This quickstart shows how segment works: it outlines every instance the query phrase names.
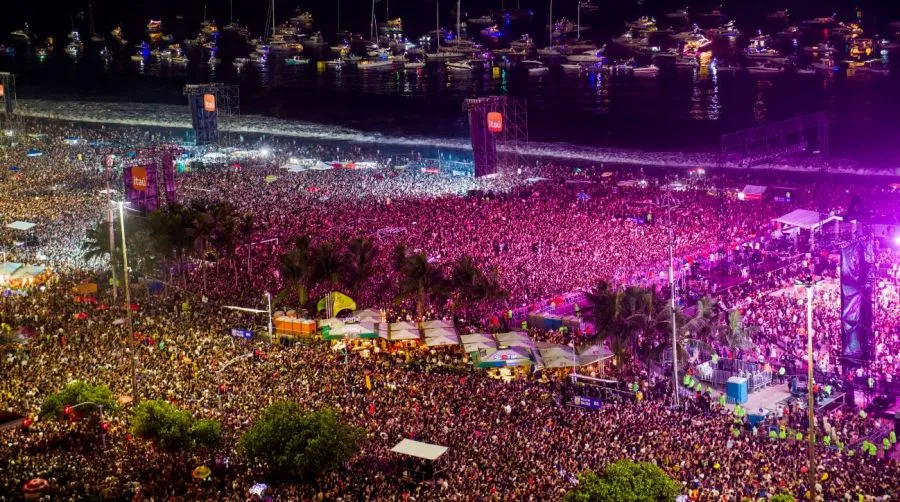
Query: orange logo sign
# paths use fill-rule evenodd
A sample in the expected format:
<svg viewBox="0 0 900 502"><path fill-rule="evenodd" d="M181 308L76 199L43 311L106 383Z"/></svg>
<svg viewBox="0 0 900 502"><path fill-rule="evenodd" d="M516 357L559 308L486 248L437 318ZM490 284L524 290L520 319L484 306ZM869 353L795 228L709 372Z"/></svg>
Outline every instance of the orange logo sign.
<svg viewBox="0 0 900 502"><path fill-rule="evenodd" d="M216 109L216 103L215 96L211 94L206 94L203 96L204 110L207 112L214 112Z"/></svg>
<svg viewBox="0 0 900 502"><path fill-rule="evenodd" d="M487 122L488 130L493 133L498 133L503 131L503 117L501 113L497 112L489 112L487 115Z"/></svg>
<svg viewBox="0 0 900 502"><path fill-rule="evenodd" d="M146 191L148 183L147 177L147 173L146 168L138 166L132 168L132 189L140 191Z"/></svg>

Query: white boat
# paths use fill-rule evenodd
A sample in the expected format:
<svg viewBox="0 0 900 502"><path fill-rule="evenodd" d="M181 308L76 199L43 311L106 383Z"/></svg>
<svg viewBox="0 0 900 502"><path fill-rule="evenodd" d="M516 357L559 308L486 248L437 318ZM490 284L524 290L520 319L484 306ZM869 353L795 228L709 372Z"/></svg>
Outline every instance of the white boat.
<svg viewBox="0 0 900 502"><path fill-rule="evenodd" d="M806 52L824 54L831 54L835 52L835 48L831 44L825 43L821 43L814 46L803 47L803 51Z"/></svg>
<svg viewBox="0 0 900 502"><path fill-rule="evenodd" d="M418 69L422 68L426 66L426 63L422 62L408 62L404 63L404 69L410 70L414 69Z"/></svg>
<svg viewBox="0 0 900 502"><path fill-rule="evenodd" d="M857 72L870 73L880 75L889 75L890 73L889 67L881 61L876 60L868 62L864 65L856 68L855 71Z"/></svg>
<svg viewBox="0 0 900 502"><path fill-rule="evenodd" d="M78 56L82 50L82 46L80 42L72 42L67 45L64 51L67 55L74 56Z"/></svg>
<svg viewBox="0 0 900 502"><path fill-rule="evenodd" d="M249 58L252 62L259 63L264 63L267 61L267 57L265 53L259 52L254 52L250 53Z"/></svg>
<svg viewBox="0 0 900 502"><path fill-rule="evenodd" d="M522 60L518 66L526 69L529 75L533 75L545 73L549 71L549 68L543 65L542 61L528 60Z"/></svg>
<svg viewBox="0 0 900 502"><path fill-rule="evenodd" d="M777 10L777 11L767 14L767 18L771 20L787 21L789 17L789 10Z"/></svg>
<svg viewBox="0 0 900 502"><path fill-rule="evenodd" d="M659 72L659 68L655 65L651 65L639 67L634 67L632 70L635 76L656 76Z"/></svg>
<svg viewBox="0 0 900 502"><path fill-rule="evenodd" d="M425 54L426 59L431 60L447 60L457 58L462 58L466 56L464 53L458 52L451 52L446 52L429 53Z"/></svg>
<svg viewBox="0 0 900 502"><path fill-rule="evenodd" d="M13 39L20 40L31 40L32 36L32 33L27 23L26 22L24 28L10 32Z"/></svg>
<svg viewBox="0 0 900 502"><path fill-rule="evenodd" d="M695 68L699 67L699 63L696 58L682 57L676 59L675 63L674 63L677 68Z"/></svg>
<svg viewBox="0 0 900 502"><path fill-rule="evenodd" d="M581 64L573 63L563 63L560 65L564 71L580 71L582 70L582 66Z"/></svg>
<svg viewBox="0 0 900 502"><path fill-rule="evenodd" d="M249 58L239 57L238 57L233 60L233 66L237 68L242 68L249 62Z"/></svg>
<svg viewBox="0 0 900 502"><path fill-rule="evenodd" d="M295 55L291 57L284 59L285 64L290 65L305 65L309 63L309 58L300 57L299 55Z"/></svg>
<svg viewBox="0 0 900 502"><path fill-rule="evenodd" d="M594 42L582 40L583 41L575 41L567 43L564 47L566 54L580 54L589 51L601 51L605 49L605 45L599 49Z"/></svg>
<svg viewBox="0 0 900 502"><path fill-rule="evenodd" d="M449 62L446 65L448 70L457 71L471 71L479 67L479 65L476 65L474 61L468 60L463 61Z"/></svg>
<svg viewBox="0 0 900 502"><path fill-rule="evenodd" d="M489 25L493 23L493 18L489 15L483 15L485 16L473 17L468 18L468 23L472 25Z"/></svg>
<svg viewBox="0 0 900 502"><path fill-rule="evenodd" d="M389 60L384 60L381 59L377 60L365 60L357 62L357 67L364 70L383 69L393 68L393 62Z"/></svg>
<svg viewBox="0 0 900 502"><path fill-rule="evenodd" d="M643 16L638 19L634 21L626 23L626 28L636 31L641 32L652 32L657 31L656 19L647 16Z"/></svg>
<svg viewBox="0 0 900 502"><path fill-rule="evenodd" d="M586 12L593 12L598 11L600 7L598 5L594 4L589 0L581 0L579 3L579 9Z"/></svg>
<svg viewBox="0 0 900 502"><path fill-rule="evenodd" d="M567 61L571 63L601 63L606 59L600 53L600 51L595 50L593 51L588 51L584 52L584 53L566 56Z"/></svg>
<svg viewBox="0 0 900 502"><path fill-rule="evenodd" d="M303 46L310 50L319 50L324 48L328 46L327 42L323 39L321 32L317 32L311 36L307 38L303 41Z"/></svg>
<svg viewBox="0 0 900 502"><path fill-rule="evenodd" d="M526 34L522 36L519 40L515 41L510 44L510 47L515 50L523 50L527 51L535 48L535 45L533 41L530 36Z"/></svg>
<svg viewBox="0 0 900 502"><path fill-rule="evenodd" d="M130 60L134 62L140 62L144 60L144 58L142 55L138 54L135 54L130 56Z"/></svg>
<svg viewBox="0 0 900 502"><path fill-rule="evenodd" d="M774 66L766 65L760 65L758 66L753 66L747 67L747 71L752 75L771 75L783 73L784 69L783 67Z"/></svg>
<svg viewBox="0 0 900 502"><path fill-rule="evenodd" d="M342 59L338 58L326 61L326 66L340 69L344 64L346 64Z"/></svg>
<svg viewBox="0 0 900 502"><path fill-rule="evenodd" d="M185 65L189 62L188 58L184 56L175 56L171 59L173 64Z"/></svg>
<svg viewBox="0 0 900 502"><path fill-rule="evenodd" d="M689 18L689 13L687 9L681 9L671 12L665 14L665 17L671 20L676 20L687 21Z"/></svg>
<svg viewBox="0 0 900 502"><path fill-rule="evenodd" d="M721 65L717 63L712 66L716 74L733 74L741 71L744 69L740 66L732 65L725 64Z"/></svg>
<svg viewBox="0 0 900 502"><path fill-rule="evenodd" d="M810 64L811 67L817 70L822 71L835 71L836 65L833 61L826 59L821 60L815 61Z"/></svg>
<svg viewBox="0 0 900 502"><path fill-rule="evenodd" d="M815 68L809 67L807 68L796 68L795 70L797 74L798 75L803 76L807 76L814 75L818 72Z"/></svg>
<svg viewBox="0 0 900 502"><path fill-rule="evenodd" d="M539 56L549 57L554 56L559 56L560 52L559 48L554 46L549 46L551 47L546 47L538 49L537 52Z"/></svg>

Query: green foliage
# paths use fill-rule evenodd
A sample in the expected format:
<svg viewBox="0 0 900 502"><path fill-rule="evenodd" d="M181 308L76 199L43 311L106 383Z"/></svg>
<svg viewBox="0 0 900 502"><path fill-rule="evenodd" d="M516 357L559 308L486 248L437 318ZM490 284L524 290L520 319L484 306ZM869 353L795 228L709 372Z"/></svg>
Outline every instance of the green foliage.
<svg viewBox="0 0 900 502"><path fill-rule="evenodd" d="M40 417L49 417L64 418L64 410L66 406L73 406L83 403L93 403L80 406L73 412L79 415L97 412L101 405L107 414L115 410L116 404L112 393L108 387L101 385L93 385L80 381L75 381L66 385L63 389L46 397L41 407Z"/></svg>
<svg viewBox="0 0 900 502"><path fill-rule="evenodd" d="M357 452L363 433L361 429L345 424L336 410L327 407L311 412L303 412L296 402L279 401L266 408L251 429L242 436L239 443L240 450L249 460L263 462L276 474L291 477L311 479L321 472L337 469L342 463Z"/></svg>
<svg viewBox="0 0 900 502"><path fill-rule="evenodd" d="M135 408L131 430L137 436L156 442L161 448L171 451L190 449L196 445L207 446L213 446L218 443L221 436L221 427L218 422L211 420L201 420L195 421L189 413L167 402L158 400L148 400L142 402Z"/></svg>
<svg viewBox="0 0 900 502"><path fill-rule="evenodd" d="M221 438L221 426L217 421L208 419L202 419L195 422L191 428L191 435L197 446L212 447L217 446Z"/></svg>
<svg viewBox="0 0 900 502"><path fill-rule="evenodd" d="M669 477L657 466L647 463L638 463L626 460L621 460L610 465L599 475L591 471L586 471L578 476L579 482L578 487L565 495L565 502L653 502L672 501L680 492L680 485Z"/></svg>
<svg viewBox="0 0 900 502"><path fill-rule="evenodd" d="M770 498L770 502L795 502L796 498L792 495L788 493L781 493L774 495Z"/></svg>

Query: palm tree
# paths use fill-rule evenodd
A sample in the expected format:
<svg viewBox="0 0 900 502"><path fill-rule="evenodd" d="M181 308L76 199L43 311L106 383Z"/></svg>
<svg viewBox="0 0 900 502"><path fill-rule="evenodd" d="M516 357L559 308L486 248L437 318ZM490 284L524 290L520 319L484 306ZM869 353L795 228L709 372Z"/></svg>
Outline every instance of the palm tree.
<svg viewBox="0 0 900 502"><path fill-rule="evenodd" d="M108 221L100 221L94 226L90 228L86 231L84 242L82 244L82 258L88 261L108 259L110 254L110 242L109 225ZM118 249L118 241L114 244Z"/></svg>
<svg viewBox="0 0 900 502"><path fill-rule="evenodd" d="M745 348L753 335L759 331L759 326L744 326L742 316L739 310L735 309L728 314L728 324L727 329L722 329L722 341L728 346L732 348Z"/></svg>
<svg viewBox="0 0 900 502"><path fill-rule="evenodd" d="M447 288L445 279L439 267L430 263L425 254L420 252L406 257L401 268L400 292L397 299L413 297L416 302L416 312L419 319L423 319L425 308L429 303L443 298Z"/></svg>
<svg viewBox="0 0 900 502"><path fill-rule="evenodd" d="M313 269L312 257L308 237L304 236L296 239L294 246L291 250L280 257L279 268L281 278L288 284L294 285L301 309L306 309L309 305L308 291ZM281 302L290 290L286 289L276 296L276 302Z"/></svg>
<svg viewBox="0 0 900 502"><path fill-rule="evenodd" d="M475 263L471 256L461 256L454 264L449 279L449 285L457 296L457 306L466 303L474 303L499 299L505 297L507 293L500 287L496 270L491 270L489 274L485 274Z"/></svg>
<svg viewBox="0 0 900 502"><path fill-rule="evenodd" d="M401 273L405 262L407 258L407 249L404 243L400 242L401 243L397 243L391 254L391 263L395 272Z"/></svg>
<svg viewBox="0 0 900 502"><path fill-rule="evenodd" d="M342 257L330 242L317 246L313 253L313 265L312 278L314 283L328 283L329 287L334 289L339 287L341 283L341 277L344 271L344 265Z"/></svg>
<svg viewBox="0 0 900 502"><path fill-rule="evenodd" d="M639 290L632 288L624 290L614 288L608 282L601 280L587 295L593 315L596 328L596 338L607 345L614 356L616 364L619 369L625 367L629 354L629 348L632 348L635 342L634 337L635 333L628 321L629 316L636 310L636 297Z"/></svg>
<svg viewBox="0 0 900 502"><path fill-rule="evenodd" d="M357 298L362 285L374 275L374 262L379 251L370 238L355 238L349 242L347 246L346 269L346 275L347 283L352 293L354 298Z"/></svg>
<svg viewBox="0 0 900 502"><path fill-rule="evenodd" d="M626 320L628 324L635 332L633 338L634 351L636 355L641 349L644 353L649 371L652 359L658 357L666 347L668 337L666 335L671 333L672 313L671 305L660 298L654 289L634 289L626 298L630 314ZM675 314L677 326L681 324L678 319L681 314L679 308ZM643 339L643 348L641 348L639 340Z"/></svg>

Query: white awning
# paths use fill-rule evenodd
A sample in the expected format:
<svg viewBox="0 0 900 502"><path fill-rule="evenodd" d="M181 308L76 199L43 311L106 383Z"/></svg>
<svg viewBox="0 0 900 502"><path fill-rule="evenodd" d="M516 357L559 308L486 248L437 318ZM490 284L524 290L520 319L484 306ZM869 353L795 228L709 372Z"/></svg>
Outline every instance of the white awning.
<svg viewBox="0 0 900 502"><path fill-rule="evenodd" d="M433 320L422 323L423 330L433 329L442 328L453 329L453 325L451 322L443 320Z"/></svg>
<svg viewBox="0 0 900 502"><path fill-rule="evenodd" d="M11 229L25 231L30 230L37 225L34 223L22 221L16 221L6 226Z"/></svg>
<svg viewBox="0 0 900 502"><path fill-rule="evenodd" d="M832 221L842 221L841 217L836 215L826 216L818 212L802 209L798 209L773 220L776 222L791 227L795 227L806 230L815 229L819 228Z"/></svg>
<svg viewBox="0 0 900 502"><path fill-rule="evenodd" d="M400 454L425 459L431 461L435 461L447 451L448 447L421 442L408 439L403 439L401 442L391 449L391 451Z"/></svg>

